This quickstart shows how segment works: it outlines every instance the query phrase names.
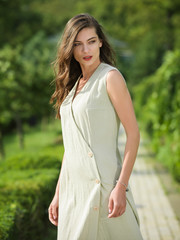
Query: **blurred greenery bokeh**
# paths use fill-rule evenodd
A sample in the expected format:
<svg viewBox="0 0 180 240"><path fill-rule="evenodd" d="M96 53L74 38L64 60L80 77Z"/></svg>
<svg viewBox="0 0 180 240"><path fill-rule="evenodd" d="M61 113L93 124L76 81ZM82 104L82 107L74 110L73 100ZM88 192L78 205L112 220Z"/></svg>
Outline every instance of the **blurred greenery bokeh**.
<svg viewBox="0 0 180 240"><path fill-rule="evenodd" d="M180 182L180 0L174 0L90 0L16 0L12 1L1 0L0 5L0 139L0 165L1 177L0 184L3 189L0 193L2 206L7 222L7 226L0 218L0 237L3 233L2 239L10 239L11 234L17 231L21 219L34 216L36 220L36 215L27 215L19 212L21 208L25 209L17 194L16 184L11 190L15 197L9 196L11 181L7 172L11 171L12 179L20 183L20 175L22 171L22 177L27 175L24 171L34 171L32 165L36 168L42 169L39 173L40 179L46 183L48 182L54 186L57 180L59 168L55 176L44 179L43 175L43 168L48 168L52 164L53 171L57 170L57 162L62 160L63 147L59 120L54 120L55 113L48 101L55 87L51 84L54 77L52 63L55 58L58 42L66 22L76 14L87 12L93 15L103 27L116 54L118 68L124 76L131 94L140 130L148 135L156 159L166 167L177 182ZM27 185L25 177L21 184L24 188L20 195L24 200ZM26 229L27 235L17 235L21 239L30 239L28 233L31 229ZM45 207L52 198L52 191L50 196L45 196ZM41 200L41 191L44 192L44 186L38 188ZM40 180L34 178L37 184L33 189L37 189ZM33 234L33 239L41 239L35 236L38 231ZM33 194L31 201L37 201ZM41 220L38 226L43 229ZM54 160L54 152L57 160ZM55 143L59 144L59 149ZM49 176L54 175L49 172ZM14 221L19 223L14 225ZM7 199L2 196L6 195ZM43 166L42 161L45 161Z"/></svg>

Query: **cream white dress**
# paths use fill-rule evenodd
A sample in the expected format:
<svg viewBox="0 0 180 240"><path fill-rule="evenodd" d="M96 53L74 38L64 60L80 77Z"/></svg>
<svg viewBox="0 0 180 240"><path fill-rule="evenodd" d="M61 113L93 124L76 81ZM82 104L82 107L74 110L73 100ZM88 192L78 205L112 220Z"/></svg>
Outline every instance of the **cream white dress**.
<svg viewBox="0 0 180 240"><path fill-rule="evenodd" d="M107 73L113 69L117 69L105 63L101 63L81 90L72 101L76 89L77 81L61 105L60 110L63 139L65 151L65 158L61 169L59 191L59 202L58 223L57 240L142 240L142 237L139 226L139 219L131 191L130 186L128 186L129 190L126 194L127 203L125 213L118 217L112 218L108 218L108 201L110 194L116 183L121 171L122 161L118 148L118 134L120 121L111 102L106 89L106 81Z"/></svg>

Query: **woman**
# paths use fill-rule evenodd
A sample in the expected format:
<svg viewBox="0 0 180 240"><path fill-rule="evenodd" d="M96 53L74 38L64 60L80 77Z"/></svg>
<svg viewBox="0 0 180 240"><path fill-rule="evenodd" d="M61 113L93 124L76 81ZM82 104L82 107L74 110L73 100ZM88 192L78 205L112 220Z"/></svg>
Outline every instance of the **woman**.
<svg viewBox="0 0 180 240"><path fill-rule="evenodd" d="M61 43L59 49L56 64L58 68L58 73L56 77L56 88L51 100L56 100L57 115L61 120L64 145L65 150L61 170L54 197L49 207L49 219L54 225L58 226L57 239L62 240L138 240L142 239L139 227L139 219L128 182L133 168L139 144L140 136L132 103L124 78L114 65L112 50L99 24L93 17L88 14L81 14L70 19L65 28ZM118 148L118 132L121 121L126 131L127 139L125 149L124 158L122 162Z"/></svg>

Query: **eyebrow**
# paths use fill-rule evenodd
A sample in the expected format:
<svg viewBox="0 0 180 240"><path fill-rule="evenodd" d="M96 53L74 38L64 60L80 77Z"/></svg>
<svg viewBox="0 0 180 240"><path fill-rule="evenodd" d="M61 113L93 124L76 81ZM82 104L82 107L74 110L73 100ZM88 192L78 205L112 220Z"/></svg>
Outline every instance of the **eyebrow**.
<svg viewBox="0 0 180 240"><path fill-rule="evenodd" d="M91 40L95 38L96 39L98 37L92 37L87 40L87 41ZM74 42L80 42L82 41L77 41L77 40Z"/></svg>

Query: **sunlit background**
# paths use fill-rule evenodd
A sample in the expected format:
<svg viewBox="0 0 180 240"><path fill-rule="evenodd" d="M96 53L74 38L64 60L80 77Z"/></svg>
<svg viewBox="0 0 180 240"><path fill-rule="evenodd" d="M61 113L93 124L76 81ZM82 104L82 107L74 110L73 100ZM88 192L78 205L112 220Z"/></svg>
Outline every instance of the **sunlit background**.
<svg viewBox="0 0 180 240"><path fill-rule="evenodd" d="M116 54L117 66L125 78L132 98L142 138L148 142L147 150L153 154L154 162L158 163L158 168L167 173L173 179L173 183L177 186L175 192L179 195L180 171L180 4L179 0L61 0L0 0L0 7L0 239L21 240L37 240L44 239L51 240L56 239L56 227L52 226L47 217L47 209L54 193L60 169L63 152L60 120L55 120L55 113L49 102L50 97L54 90L52 82L54 75L52 63L55 59L57 48L57 44L67 21L76 14L87 12L93 15L101 24Z"/></svg>

